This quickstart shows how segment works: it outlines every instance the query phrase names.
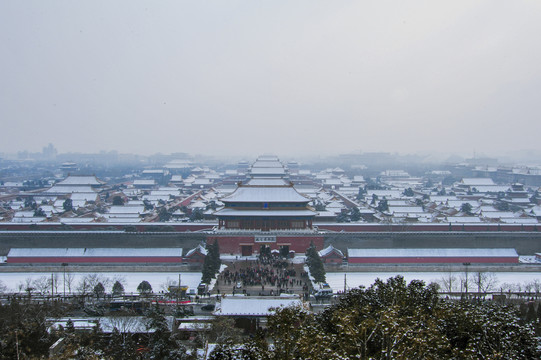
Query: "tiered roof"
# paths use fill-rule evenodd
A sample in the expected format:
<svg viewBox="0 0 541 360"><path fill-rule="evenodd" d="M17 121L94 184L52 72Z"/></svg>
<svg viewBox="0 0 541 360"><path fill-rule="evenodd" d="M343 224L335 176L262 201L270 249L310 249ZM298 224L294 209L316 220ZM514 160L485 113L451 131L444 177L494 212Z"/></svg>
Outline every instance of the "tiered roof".
<svg viewBox="0 0 541 360"><path fill-rule="evenodd" d="M296 191L291 183L286 185L282 180L283 185L252 185L251 180L247 185L239 184L238 188L231 194L221 199L225 204L237 202L248 203L303 203L307 203L311 200ZM256 184L264 184L260 180L253 183Z"/></svg>

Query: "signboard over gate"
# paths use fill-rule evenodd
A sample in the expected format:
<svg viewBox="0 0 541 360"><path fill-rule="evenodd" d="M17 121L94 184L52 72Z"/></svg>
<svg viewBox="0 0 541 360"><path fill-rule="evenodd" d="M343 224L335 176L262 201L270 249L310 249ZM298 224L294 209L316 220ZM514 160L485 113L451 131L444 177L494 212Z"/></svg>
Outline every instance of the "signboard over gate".
<svg viewBox="0 0 541 360"><path fill-rule="evenodd" d="M276 236L267 236L269 235L263 236L257 235L254 237L254 241L257 243L265 243L276 242Z"/></svg>

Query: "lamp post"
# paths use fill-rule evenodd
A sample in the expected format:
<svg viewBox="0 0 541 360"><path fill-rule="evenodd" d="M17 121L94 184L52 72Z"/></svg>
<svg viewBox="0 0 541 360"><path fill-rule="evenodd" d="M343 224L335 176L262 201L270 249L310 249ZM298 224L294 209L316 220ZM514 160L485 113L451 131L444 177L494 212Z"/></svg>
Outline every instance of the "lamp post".
<svg viewBox="0 0 541 360"><path fill-rule="evenodd" d="M68 263L62 263L63 271L63 301L65 302L65 286L66 284L65 285L66 278L65 280L66 270L66 266L68 266Z"/></svg>
<svg viewBox="0 0 541 360"><path fill-rule="evenodd" d="M468 262L464 262L463 264L465 267L465 286L466 298L468 298L468 276L469 278L468 270L468 266L472 264Z"/></svg>

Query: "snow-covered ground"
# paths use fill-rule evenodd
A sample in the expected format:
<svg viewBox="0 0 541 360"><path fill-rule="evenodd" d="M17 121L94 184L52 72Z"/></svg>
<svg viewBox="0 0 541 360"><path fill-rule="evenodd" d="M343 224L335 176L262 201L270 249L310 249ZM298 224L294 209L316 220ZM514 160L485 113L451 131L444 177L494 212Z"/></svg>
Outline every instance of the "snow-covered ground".
<svg viewBox="0 0 541 360"><path fill-rule="evenodd" d="M91 272L85 273L75 272L67 273L67 277L73 276L72 291L86 276L97 275L99 279L104 285L107 292L111 291L113 283L118 280L123 284L126 293L136 293L137 286L144 280L148 281L151 285L154 292L166 291L167 284L177 284L179 280L179 273L169 272ZM0 273L0 282L7 286L9 291L15 292L19 291L20 284L25 284L31 279L32 281L45 278L50 281L51 277L55 277L58 284L57 291L63 291L63 272L52 273L31 273L22 272L18 273ZM186 285L191 289L196 289L201 280L201 273L191 272L187 273L180 273L180 280L182 285ZM66 285L66 292L68 292L68 285Z"/></svg>
<svg viewBox="0 0 541 360"><path fill-rule="evenodd" d="M335 272L326 274L327 283L336 291L340 291L344 289L344 279L348 288L354 288L362 285L366 287L370 285L378 278L384 280L397 275L402 275L408 283L412 280L422 280L426 283L434 282L441 283L441 279L449 277L449 272L405 272L401 273L395 272ZM494 287L497 289L503 284L521 284L530 283L537 279L541 283L541 272L494 272L497 282ZM458 281L465 275L464 272L452 272ZM473 276L473 272L468 275Z"/></svg>
<svg viewBox="0 0 541 360"><path fill-rule="evenodd" d="M123 284L127 293L135 293L137 287L141 281L145 280L150 283L154 292L166 291L167 284L178 284L179 273L169 272L89 272L85 273L73 272L68 275L73 277L72 289L76 289L78 285L85 276L97 275L100 281L104 284L106 291L110 293L113 283L119 279ZM354 288L362 285L368 287L378 278L384 280L397 275L402 275L407 282L414 280L422 280L427 283L434 282L440 282L444 278L449 278L449 272L346 272L333 272L326 275L327 281L334 291L344 290L344 280L346 280L347 288ZM52 273L35 272L29 273L22 272L18 273L0 273L0 282L6 286L10 292L16 292L28 282L40 279L50 281ZM496 279L495 290L504 284L522 284L530 283L536 280L541 282L541 272L493 272ZM180 274L182 285L186 285L191 289L196 289L201 279L201 272L185 272ZM57 290L63 291L63 272L58 272L53 275L58 283ZM464 277L464 272L452 272L458 282ZM68 291L68 285L65 290Z"/></svg>

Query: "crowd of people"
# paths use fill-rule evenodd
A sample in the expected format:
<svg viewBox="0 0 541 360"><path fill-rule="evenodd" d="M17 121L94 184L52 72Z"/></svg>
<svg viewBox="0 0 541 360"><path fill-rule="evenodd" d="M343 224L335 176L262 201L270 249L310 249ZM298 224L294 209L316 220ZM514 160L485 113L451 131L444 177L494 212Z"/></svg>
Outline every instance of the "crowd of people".
<svg viewBox="0 0 541 360"><path fill-rule="evenodd" d="M241 288L245 289L245 287L252 286L260 286L263 293L266 287L270 291L280 293L294 288L298 289L302 288L303 292L309 291L309 281L308 274L304 271L297 271L290 262L279 259L266 259L263 261L254 261L238 262L233 264L218 275L216 285L231 286L233 293Z"/></svg>

